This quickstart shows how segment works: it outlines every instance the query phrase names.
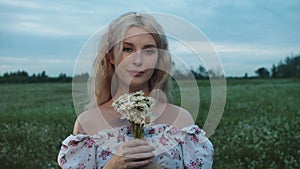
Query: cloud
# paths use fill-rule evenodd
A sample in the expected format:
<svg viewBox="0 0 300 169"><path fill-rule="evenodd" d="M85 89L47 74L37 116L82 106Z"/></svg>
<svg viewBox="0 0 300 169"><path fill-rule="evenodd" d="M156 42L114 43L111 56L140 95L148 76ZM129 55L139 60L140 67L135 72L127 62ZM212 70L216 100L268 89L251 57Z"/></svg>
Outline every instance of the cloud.
<svg viewBox="0 0 300 169"><path fill-rule="evenodd" d="M40 35L47 36L70 36L75 34L73 32L69 32L65 30L60 29L55 27L52 27L38 23L32 22L20 22L13 24L9 25L5 25L9 28L10 28L9 30L14 32L30 34Z"/></svg>
<svg viewBox="0 0 300 169"><path fill-rule="evenodd" d="M256 60L260 60L266 58L270 58L281 57L281 58L290 54L294 51L299 51L299 49L298 44L286 46L279 46L250 43L214 43L216 49L219 54L219 55L223 55L230 56L228 55L235 56L239 55L239 57L248 56L250 56L251 59Z"/></svg>
<svg viewBox="0 0 300 169"><path fill-rule="evenodd" d="M300 51L300 49L297 44L293 46L285 47L287 46L279 46L267 45L248 43L227 43L221 42L215 43L208 41L187 41L184 43L177 41L171 41L170 46L171 53L180 59L179 63L177 58L174 63L180 65L184 64L188 68L196 68L200 65L205 66L207 70L219 68L223 66L227 75L236 76L242 76L246 71L250 75L254 75L254 71L259 67L263 67L270 68L273 64L277 64L281 60L286 57L290 55L292 51Z"/></svg>
<svg viewBox="0 0 300 169"><path fill-rule="evenodd" d="M0 5L1 5L17 8L22 8L35 9L39 9L43 7L44 6L39 3L37 3L30 1L15 0L11 1L13 0L2 0L1 2L0 0Z"/></svg>
<svg viewBox="0 0 300 169"><path fill-rule="evenodd" d="M196 21L197 25L208 35L208 37L214 41L241 42L261 43L280 44L293 43L297 41L299 42L298 38L300 35L299 31L300 27L300 20L298 16L300 15L300 1L273 1L271 6L267 1L244 1L229 0L225 1L213 1L209 4L210 8L203 13L199 11L198 21Z"/></svg>
<svg viewBox="0 0 300 169"><path fill-rule="evenodd" d="M20 1L1 1L0 3L1 15L5 16L1 20L0 28L1 32L6 32L50 37L48 36L76 36L89 35L97 29L97 24L105 24L99 22L91 21L91 19L94 19L102 13L106 11L108 14L108 9L104 10L103 9L97 10L96 11L96 7L91 4L78 2L76 3L64 2L60 3L45 1L37 3L38 2ZM99 21L103 21L104 16Z"/></svg>
<svg viewBox="0 0 300 169"><path fill-rule="evenodd" d="M198 1L194 0L190 1L176 0L171 2L167 1L121 1L117 3L113 1L88 1L43 1L1 0L0 5L0 24L1 38L0 55L1 71L26 68L32 70L29 66L33 66L39 72L49 66L52 72L62 71L71 72L75 58L85 41L100 27L108 23L113 19L126 12L131 11L162 12L178 16L193 24L204 32L206 37L211 40L213 47L205 48L209 44L198 39L194 33L185 27L176 25L167 20L163 20L163 26L166 26L175 32L183 29L185 33L190 33L187 39L189 47L177 42L170 45L171 52L179 57L186 67L196 67L203 61L197 57L190 48L196 51L200 51L204 56L215 51L220 58L228 75L242 75L246 72L252 72L258 66L267 66L275 63L294 52L299 52L300 22L300 1L286 1L274 0L271 6L268 1L251 0L245 1L230 0L222 1L216 0L208 1L202 0ZM34 64L26 60L34 60L41 65ZM67 56L70 61L59 60ZM62 65L54 69L55 64ZM3 58L8 59L5 64ZM63 63L68 66L63 67Z"/></svg>
<svg viewBox="0 0 300 169"><path fill-rule="evenodd" d="M215 43L215 47L222 62L223 63L226 74L230 76L242 76L246 73L251 76L255 75L254 71L261 67L266 67L264 68L271 69L272 64L276 64L280 61L286 57L291 55L291 52L296 51L300 51L300 49L297 44L293 45L294 46L289 45L288 47L284 46L280 46L267 45L248 43L243 44L241 43Z"/></svg>

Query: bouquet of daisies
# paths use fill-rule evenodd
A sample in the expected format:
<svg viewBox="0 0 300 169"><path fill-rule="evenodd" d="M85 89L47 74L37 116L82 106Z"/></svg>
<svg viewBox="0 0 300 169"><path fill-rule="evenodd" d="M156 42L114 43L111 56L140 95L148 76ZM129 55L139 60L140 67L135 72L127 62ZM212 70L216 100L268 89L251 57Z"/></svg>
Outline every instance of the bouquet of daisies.
<svg viewBox="0 0 300 169"><path fill-rule="evenodd" d="M112 107L118 112L122 114L121 120L122 119L126 119L130 122L131 128L133 135L134 138L143 138L144 134L144 127L148 127L154 123L155 118L151 112L150 113L150 109L154 106L155 103L153 98L151 97L144 96L144 92L142 91L138 91L136 92L122 95L116 100L112 103Z"/></svg>

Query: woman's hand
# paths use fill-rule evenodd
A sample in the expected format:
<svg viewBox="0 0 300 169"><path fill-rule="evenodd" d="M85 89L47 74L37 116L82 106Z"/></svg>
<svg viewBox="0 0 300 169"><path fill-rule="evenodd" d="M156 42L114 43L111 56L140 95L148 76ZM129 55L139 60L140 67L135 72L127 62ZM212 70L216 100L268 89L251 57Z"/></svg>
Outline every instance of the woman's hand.
<svg viewBox="0 0 300 169"><path fill-rule="evenodd" d="M112 156L112 158L108 161L104 167L104 169L125 169L139 167L145 166L151 163L152 162L151 160L154 156L155 155L151 152L155 150L155 149L148 144L145 140L138 139L134 139L134 140L129 141L122 144L116 154Z"/></svg>
<svg viewBox="0 0 300 169"><path fill-rule="evenodd" d="M166 169L158 165L154 162L153 162L151 163L146 166L139 168L142 169Z"/></svg>

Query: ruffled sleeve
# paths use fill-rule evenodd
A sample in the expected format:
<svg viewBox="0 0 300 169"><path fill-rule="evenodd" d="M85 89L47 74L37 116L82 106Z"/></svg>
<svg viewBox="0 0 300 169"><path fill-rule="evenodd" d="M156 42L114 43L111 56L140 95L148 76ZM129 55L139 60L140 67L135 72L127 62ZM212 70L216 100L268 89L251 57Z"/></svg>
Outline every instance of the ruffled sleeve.
<svg viewBox="0 0 300 169"><path fill-rule="evenodd" d="M96 155L97 147L94 140L89 137L90 136L84 135L71 135L65 139L62 143L62 144L58 157L58 163L61 168L66 169L84 169L82 168L91 169L96 169L97 165L96 164Z"/></svg>
<svg viewBox="0 0 300 169"><path fill-rule="evenodd" d="M207 133L195 125L184 128L180 130L186 133L187 133L186 137L180 142L182 149L184 167L188 169L212 169L214 151L212 143L211 143L205 135Z"/></svg>

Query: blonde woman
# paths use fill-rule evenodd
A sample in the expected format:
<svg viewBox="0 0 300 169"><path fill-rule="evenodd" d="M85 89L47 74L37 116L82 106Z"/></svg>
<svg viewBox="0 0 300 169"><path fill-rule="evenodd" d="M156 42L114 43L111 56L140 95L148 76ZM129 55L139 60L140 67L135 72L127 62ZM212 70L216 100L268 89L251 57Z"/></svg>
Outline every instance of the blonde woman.
<svg viewBox="0 0 300 169"><path fill-rule="evenodd" d="M89 96L90 102L87 107L87 110L80 114L75 122L73 134L64 140L58 158L58 163L63 168L96 168L113 169L136 168L211 168L212 164L213 148L211 143L205 136L205 132L195 125L193 119L188 111L182 108L166 102L170 98L168 87L169 75L171 63L171 58L168 52L168 44L167 39L161 26L151 15L144 13L138 13L131 12L123 15L113 21L109 26L100 43L100 48L94 62L91 76L89 80ZM121 115L112 108L113 101L125 93L135 92L142 90L147 96L151 96L157 100L153 111L155 118L155 125L145 129L145 139L132 139L128 121L120 119Z"/></svg>

